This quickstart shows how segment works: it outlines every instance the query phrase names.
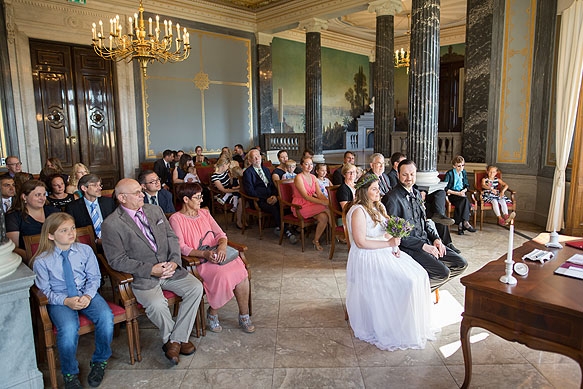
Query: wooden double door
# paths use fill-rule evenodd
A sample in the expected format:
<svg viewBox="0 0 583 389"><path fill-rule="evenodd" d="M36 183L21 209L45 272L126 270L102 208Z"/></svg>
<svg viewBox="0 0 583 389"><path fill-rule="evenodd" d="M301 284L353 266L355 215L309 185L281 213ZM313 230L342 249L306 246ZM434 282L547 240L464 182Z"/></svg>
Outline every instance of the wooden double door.
<svg viewBox="0 0 583 389"><path fill-rule="evenodd" d="M40 150L43 163L50 157L60 158L67 175L75 163L81 162L89 168L90 172L100 176L106 189L113 188L120 177L122 169L120 165L120 151L118 147L115 108L114 67L112 61L107 61L96 55L90 47L82 47L50 42L30 40L30 46Z"/></svg>

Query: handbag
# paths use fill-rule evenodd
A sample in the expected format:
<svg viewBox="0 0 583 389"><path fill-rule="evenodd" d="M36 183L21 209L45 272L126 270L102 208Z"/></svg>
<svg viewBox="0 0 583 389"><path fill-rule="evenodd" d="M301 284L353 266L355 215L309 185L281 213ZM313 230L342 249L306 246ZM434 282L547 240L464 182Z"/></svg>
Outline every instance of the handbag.
<svg viewBox="0 0 583 389"><path fill-rule="evenodd" d="M218 263L210 262L221 266L226 264L230 262L239 257L239 251L230 246L227 246L226 255L226 259L222 262ZM215 233L210 229L200 240L198 250L201 251L217 251L218 245L211 246L209 245L203 245L202 243L206 238L209 233L212 233L215 237ZM201 263L208 262L205 258Z"/></svg>

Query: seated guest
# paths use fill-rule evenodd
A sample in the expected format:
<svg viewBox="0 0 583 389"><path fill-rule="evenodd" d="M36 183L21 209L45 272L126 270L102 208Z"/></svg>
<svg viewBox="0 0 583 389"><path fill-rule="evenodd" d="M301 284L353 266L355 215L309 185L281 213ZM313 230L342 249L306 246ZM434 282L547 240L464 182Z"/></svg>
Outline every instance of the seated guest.
<svg viewBox="0 0 583 389"><path fill-rule="evenodd" d="M172 199L172 195L169 191L161 190L161 182L156 173L151 170L143 170L138 177L138 181L142 186L145 196L144 202L146 203L160 206L165 213L174 213L175 210Z"/></svg>
<svg viewBox="0 0 583 389"><path fill-rule="evenodd" d="M241 167L243 167L245 157L245 153L242 145L237 143L234 147L233 158L233 160L238 162Z"/></svg>
<svg viewBox="0 0 583 389"><path fill-rule="evenodd" d="M8 156L5 161L7 169L7 172L2 175L4 176L8 176L12 178L15 178L16 173L21 173L25 174L28 178L29 179L33 179L33 175L29 173L23 172L22 171L22 163L17 156Z"/></svg>
<svg viewBox="0 0 583 389"><path fill-rule="evenodd" d="M345 163L341 170L344 180L338 189L336 194L337 200L339 204L342 210L348 202L353 201L354 196L355 192L355 179L357 172L357 167L350 163Z"/></svg>
<svg viewBox="0 0 583 389"><path fill-rule="evenodd" d="M314 239L312 242L316 251L322 251L323 249L319 241L320 238L329 224L330 216L328 206L328 201L321 191L316 177L311 172L313 169L313 163L311 158L307 157L303 157L301 161L302 172L295 177L292 198L292 204L301 205L301 209L292 208L292 214L298 218L298 212L302 217L307 219L312 217L317 220L317 224Z"/></svg>
<svg viewBox="0 0 583 389"><path fill-rule="evenodd" d="M445 190L449 197L449 201L455 206L454 215L455 224L458 224L458 235L463 235L464 231L476 232L469 222L471 207L471 202L467 195L469 184L466 172L464 168L465 164L465 159L461 156L456 156L452 161L453 168L446 172L444 180L447 184Z"/></svg>
<svg viewBox="0 0 583 389"><path fill-rule="evenodd" d="M302 158L309 158L313 160L314 154L313 150L309 149L305 149L302 154ZM295 172L296 174L300 174L302 171L302 167L301 165L296 167ZM314 170L310 173L315 174Z"/></svg>
<svg viewBox="0 0 583 389"><path fill-rule="evenodd" d="M381 198L388 193L391 189L390 182L389 178L385 172L385 160L384 156L380 153L373 153L370 158L370 169L369 171L374 173L378 178L379 187L381 192ZM358 176L357 181L359 177Z"/></svg>
<svg viewBox="0 0 583 389"><path fill-rule="evenodd" d="M238 207L240 194L239 193L239 186L238 181L234 182L230 174L229 167L229 162L227 158L221 157L216 162L214 171L210 178L212 184L220 193L217 198L217 201L221 204L229 203L232 204L231 212L236 212L236 223L238 228L242 229L242 213L243 207Z"/></svg>
<svg viewBox="0 0 583 389"><path fill-rule="evenodd" d="M194 160L195 164L202 164L200 165L205 166L209 165L209 161L207 157L202 154L202 150L203 151L201 146L197 145L195 148L195 155Z"/></svg>
<svg viewBox="0 0 583 389"><path fill-rule="evenodd" d="M94 230L96 238L100 240L102 233L101 227L103 222L115 209L115 203L113 199L108 197L102 197L102 185L100 177L94 174L88 174L80 178L78 185L78 189L83 193L83 197L74 201L66 206L65 211L75 218L76 227L92 226Z"/></svg>
<svg viewBox="0 0 583 389"><path fill-rule="evenodd" d="M70 194L74 194L78 198L82 197L82 192L78 188L78 183L79 179L85 175L90 173L89 169L85 165L81 163L77 163L73 165L71 174L69 178L68 184L65 191Z"/></svg>
<svg viewBox="0 0 583 389"><path fill-rule="evenodd" d="M323 163L318 163L320 164L317 164L315 169L316 173L316 175L320 189L326 198L328 198L328 196L327 187L332 185L330 181L327 176L328 172L327 165Z"/></svg>
<svg viewBox="0 0 583 389"><path fill-rule="evenodd" d="M136 180L126 178L119 181L115 188L115 195L120 205L115 210L103 223L103 247L107 260L113 269L132 274L133 278L132 289L137 301L144 306L147 316L159 329L165 355L173 364L179 364L179 354L190 355L195 352L195 347L189 340L203 292L202 285L194 276L181 266L180 248L177 237L171 228L161 208L150 204L144 204L144 195L140 185ZM171 290L182 298L176 320L174 320L162 291Z"/></svg>
<svg viewBox="0 0 583 389"><path fill-rule="evenodd" d="M511 201L503 194L508 190L508 186L501 178L497 177L498 171L497 166L489 165L486 170L487 174L482 180L482 199L484 203L492 205L492 209L495 215L497 216L499 225L504 226L510 223L515 217L517 213L513 212L509 215L507 202Z"/></svg>
<svg viewBox="0 0 583 389"><path fill-rule="evenodd" d="M391 188L392 188L396 187L399 183L398 170L398 165L402 160L406 159L406 155L400 152L396 152L391 155L390 161L392 167L390 171L387 175L389 179L389 184Z"/></svg>
<svg viewBox="0 0 583 389"><path fill-rule="evenodd" d="M342 172L342 168L346 165L349 164L354 165L355 161L355 157L354 153L350 151L346 151L344 154L343 161L343 165L339 168L334 171L332 178L332 183L335 185L341 185L344 181L344 176Z"/></svg>
<svg viewBox="0 0 583 389"><path fill-rule="evenodd" d="M153 169L160 179L161 180L162 188L168 190L172 190L172 175L171 168L173 167L174 155L173 150L166 149L163 153L163 157L155 161Z"/></svg>
<svg viewBox="0 0 583 389"><path fill-rule="evenodd" d="M283 176L286 172L286 163L288 159L288 154L286 150L281 150L277 152L277 157L279 161L279 165L273 170L272 175L272 179L274 182L278 180L281 180Z"/></svg>
<svg viewBox="0 0 583 389"><path fill-rule="evenodd" d="M172 173L172 177L173 183L184 183L184 178L188 172L188 167L194 164L192 157L188 154L183 154L180 159L177 166Z"/></svg>
<svg viewBox="0 0 583 389"><path fill-rule="evenodd" d="M53 213L59 212L59 209L46 204L46 186L41 180L29 180L22 184L11 210L6 216L5 220L6 224L6 236L13 241L16 247L13 252L27 259L23 237L28 236L37 235L41 233L42 226L48 216Z"/></svg>
<svg viewBox="0 0 583 389"><path fill-rule="evenodd" d="M0 186L2 198L2 205L4 213L8 212L12 206L14 202L16 194L16 189L14 179L8 176L2 176L0 179Z"/></svg>
<svg viewBox="0 0 583 389"><path fill-rule="evenodd" d="M33 269L36 274L35 284L48 298L47 311L56 329L57 346L65 388L83 388L78 378L79 368L76 357L79 334L79 314L83 314L95 324L95 349L90 364L91 369L88 375L88 382L91 387L100 386L107 363L112 354L111 345L114 327L112 311L98 291L101 281L101 276L97 259L91 247L75 241L76 233L73 217L65 213L60 212L48 216L42 228L38 250L32 259Z"/></svg>
<svg viewBox="0 0 583 389"><path fill-rule="evenodd" d="M178 201L183 204L181 210L170 217L169 222L177 236L182 254L201 258L205 261L197 266L197 271L203 280L203 284L209 305L207 312L207 324L212 332L222 332L218 317L218 310L235 296L239 307L239 325L244 332L251 333L255 331L255 327L252 323L249 316L249 294L250 290L248 274L244 264L239 257L223 265L220 263L226 260L227 242L227 237L208 210L200 208L203 196L201 186L197 183L186 183L178 188L177 193ZM215 249L202 249L201 245L216 247Z"/></svg>
<svg viewBox="0 0 583 389"><path fill-rule="evenodd" d="M43 168L40 173L39 178L42 181L50 188L50 186L47 181L49 177L55 174L59 174L63 176L64 181L67 182L69 177L64 172L61 161L57 158L53 157L52 158L48 158Z"/></svg>
<svg viewBox="0 0 583 389"><path fill-rule="evenodd" d="M174 166L177 167L180 160L180 159L184 153L184 151L183 150L180 150L173 152L174 156Z"/></svg>
<svg viewBox="0 0 583 389"><path fill-rule="evenodd" d="M413 258L397 249L401 240L388 234L385 226L389 217L381 201L378 179L374 173L367 172L356 184L356 193L354 205L350 206L347 216L347 226L351 243L348 259L346 276L347 284L346 306L351 326L356 337L374 345L382 350L423 349L427 340L435 340L434 332L431 328L431 308L430 286L427 272Z"/></svg>
<svg viewBox="0 0 583 389"><path fill-rule="evenodd" d="M414 259L428 272L432 289L436 288L445 283L450 279L461 274L467 267L466 260L450 248L446 247L441 240L433 222L428 222L420 193L414 186L416 181L416 166L413 161L405 159L398 165L399 177L399 184L384 197L383 201L389 215L397 216L405 219L415 226L410 236L401 239L400 248Z"/></svg>
<svg viewBox="0 0 583 389"><path fill-rule="evenodd" d="M74 195L66 193L65 190L66 187L64 177L60 174L55 174L47 178L47 185L49 189L50 193L47 199L50 204L55 207L63 211L67 205L75 200Z"/></svg>
<svg viewBox="0 0 583 389"><path fill-rule="evenodd" d="M263 211L270 214L276 225L274 232L279 236L281 222L277 191L268 169L261 164L262 160L259 150L251 149L247 155L249 166L244 172L243 177L243 183L245 191L248 195L259 199L258 204ZM297 237L288 230L284 233L289 239L292 244L297 243Z"/></svg>
<svg viewBox="0 0 583 389"><path fill-rule="evenodd" d="M297 174L295 172L297 163L292 159L288 159L285 164L285 169L286 171L282 177L283 180L288 180L295 179L295 178Z"/></svg>

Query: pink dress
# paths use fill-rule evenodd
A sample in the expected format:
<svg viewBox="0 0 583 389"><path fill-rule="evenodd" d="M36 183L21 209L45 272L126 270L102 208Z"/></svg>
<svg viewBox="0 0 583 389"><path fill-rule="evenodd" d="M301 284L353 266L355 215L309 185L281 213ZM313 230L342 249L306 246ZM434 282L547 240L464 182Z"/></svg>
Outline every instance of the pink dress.
<svg viewBox="0 0 583 389"><path fill-rule="evenodd" d="M327 207L321 204L314 203L307 200L303 198L303 197L296 187L294 182L292 198L292 204L296 204L302 206L302 209L299 211L302 217L307 218L314 216L318 214L326 211ZM311 184L300 174L300 178L304 184L304 187L308 196L313 196L317 193L316 188L317 182L317 178L313 175ZM293 215L297 217L296 210L295 208L292 208Z"/></svg>
<svg viewBox="0 0 583 389"><path fill-rule="evenodd" d="M197 266L197 270L203 280L203 284L207 297L210 306L215 309L219 309L234 297L234 287L248 276L244 263L238 258L225 265L219 265L207 262ZM226 238L226 235L210 214L208 210L200 208L198 216L194 217L177 212L170 217L169 222L171 226L178 238L182 255L188 255L194 249L198 249L200 239L211 229L216 235L208 234L202 244L217 245L219 238Z"/></svg>

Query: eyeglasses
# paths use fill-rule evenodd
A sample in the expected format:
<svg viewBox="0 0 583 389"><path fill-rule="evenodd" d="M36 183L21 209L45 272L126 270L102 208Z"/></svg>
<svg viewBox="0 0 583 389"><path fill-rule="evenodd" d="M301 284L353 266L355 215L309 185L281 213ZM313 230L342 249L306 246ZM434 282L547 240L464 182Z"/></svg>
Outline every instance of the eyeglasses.
<svg viewBox="0 0 583 389"><path fill-rule="evenodd" d="M151 180L151 181L145 183L153 185L161 182L162 181L158 178L158 179Z"/></svg>
<svg viewBox="0 0 583 389"><path fill-rule="evenodd" d="M90 183L86 186L91 186L96 187L103 188L103 187L102 183Z"/></svg>
<svg viewBox="0 0 583 389"><path fill-rule="evenodd" d="M21 166L22 164L22 162L17 162L15 163L8 163L5 165L10 166Z"/></svg>
<svg viewBox="0 0 583 389"><path fill-rule="evenodd" d="M190 198L194 199L199 200L199 201L203 199L203 195L201 194L197 194L199 195L194 195Z"/></svg>

